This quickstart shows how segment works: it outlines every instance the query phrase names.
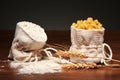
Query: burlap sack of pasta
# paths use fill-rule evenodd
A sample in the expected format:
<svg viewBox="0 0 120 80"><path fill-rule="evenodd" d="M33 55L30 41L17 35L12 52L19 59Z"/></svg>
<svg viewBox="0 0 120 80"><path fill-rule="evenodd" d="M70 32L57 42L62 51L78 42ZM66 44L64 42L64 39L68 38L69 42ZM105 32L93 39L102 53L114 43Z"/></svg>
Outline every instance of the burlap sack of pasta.
<svg viewBox="0 0 120 80"><path fill-rule="evenodd" d="M106 58L106 53L104 49L106 45L109 48L110 52L109 58L111 59L112 57L112 53L110 48L107 44L103 43L104 39L104 35L105 29L103 28L101 23L97 20L93 20L93 18L89 18L86 20L80 20L76 22L78 23L73 23L71 27L71 42L72 44L70 48L70 51L77 51L82 52L89 56L89 58L81 58L77 59L79 58L73 58L72 56L71 61L74 62L94 62L98 63L99 62L103 63L105 58Z"/></svg>
<svg viewBox="0 0 120 80"><path fill-rule="evenodd" d="M15 60L16 61L24 62L29 61L30 61L42 58L42 56L43 55L39 54L41 50L41 48L45 45L47 40L47 36L43 28L38 25L31 22L25 21L20 21L22 22L18 22L16 26L16 29L14 37L11 48L10 52L8 56L8 58L11 58Z"/></svg>

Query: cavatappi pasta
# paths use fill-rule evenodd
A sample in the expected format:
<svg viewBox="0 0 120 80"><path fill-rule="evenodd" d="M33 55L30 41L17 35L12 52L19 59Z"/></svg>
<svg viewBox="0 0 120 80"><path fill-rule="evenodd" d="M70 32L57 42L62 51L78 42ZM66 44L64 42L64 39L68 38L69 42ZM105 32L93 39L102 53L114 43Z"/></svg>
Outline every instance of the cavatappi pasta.
<svg viewBox="0 0 120 80"><path fill-rule="evenodd" d="M92 17L88 17L87 20L77 20L76 24L75 22L71 24L73 25L72 26L78 29L90 30L95 29L102 29L103 28L102 25L96 18L94 21Z"/></svg>

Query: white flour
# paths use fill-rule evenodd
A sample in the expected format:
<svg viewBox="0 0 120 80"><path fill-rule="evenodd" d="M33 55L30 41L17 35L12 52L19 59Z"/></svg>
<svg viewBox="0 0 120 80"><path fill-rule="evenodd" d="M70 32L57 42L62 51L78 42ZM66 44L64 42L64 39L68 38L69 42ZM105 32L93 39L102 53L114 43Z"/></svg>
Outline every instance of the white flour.
<svg viewBox="0 0 120 80"><path fill-rule="evenodd" d="M53 57L50 57L48 58L47 59L35 62L28 62L22 63L13 61L10 63L10 67L14 68L18 68L18 73L21 74L33 74L31 73L35 74L33 73L38 74L40 73L41 74L48 73L61 72L62 70L62 66L61 68L62 64L67 63L72 63L67 60Z"/></svg>
<svg viewBox="0 0 120 80"><path fill-rule="evenodd" d="M28 62L25 63L11 62L10 65L12 68L18 68L18 72L21 74L25 74L38 73L45 74L43 73L48 73L61 72L61 65L56 62L53 60L41 60L43 61L34 62L30 62L26 63Z"/></svg>

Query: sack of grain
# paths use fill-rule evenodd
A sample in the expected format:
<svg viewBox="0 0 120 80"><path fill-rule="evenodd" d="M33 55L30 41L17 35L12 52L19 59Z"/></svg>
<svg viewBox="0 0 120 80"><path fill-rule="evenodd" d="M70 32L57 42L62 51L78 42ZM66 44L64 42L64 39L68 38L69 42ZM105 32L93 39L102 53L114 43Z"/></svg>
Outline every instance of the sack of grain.
<svg viewBox="0 0 120 80"><path fill-rule="evenodd" d="M10 52L8 56L8 58L11 58L17 61L26 61L30 60L30 58L33 54L34 51L35 53L36 49L38 53L40 49L45 45L47 40L47 36L43 28L38 25L31 22L25 21L20 21L22 22L18 22L16 26L16 29L13 41L11 47ZM33 58L32 60L34 60Z"/></svg>

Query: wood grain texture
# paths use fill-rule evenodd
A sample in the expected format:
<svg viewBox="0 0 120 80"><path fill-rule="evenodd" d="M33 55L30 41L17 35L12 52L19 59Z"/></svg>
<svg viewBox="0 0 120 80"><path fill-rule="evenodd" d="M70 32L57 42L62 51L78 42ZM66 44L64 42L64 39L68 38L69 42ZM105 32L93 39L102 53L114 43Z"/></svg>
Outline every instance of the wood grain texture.
<svg viewBox="0 0 120 80"><path fill-rule="evenodd" d="M7 58L7 56L8 56L12 41L14 37L14 31L8 30L2 31L4 30L0 31L0 43L1 41L0 48L0 80L9 80L7 79L14 80L119 80L120 78L120 68L104 67L99 68L97 69L81 70L66 71L57 73L38 74L17 74L17 71L15 69L11 69L9 66L9 62ZM71 44L70 39L70 31L46 31L47 35L48 35L48 39L47 43L50 44L58 44L62 45L68 49ZM106 31L105 34L104 38L104 42L108 43L111 47L113 51L113 58L116 59L120 60L120 36L119 38L120 32L118 31Z"/></svg>

